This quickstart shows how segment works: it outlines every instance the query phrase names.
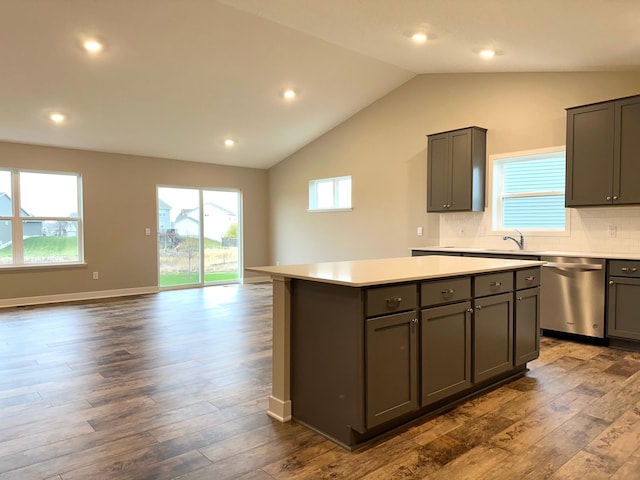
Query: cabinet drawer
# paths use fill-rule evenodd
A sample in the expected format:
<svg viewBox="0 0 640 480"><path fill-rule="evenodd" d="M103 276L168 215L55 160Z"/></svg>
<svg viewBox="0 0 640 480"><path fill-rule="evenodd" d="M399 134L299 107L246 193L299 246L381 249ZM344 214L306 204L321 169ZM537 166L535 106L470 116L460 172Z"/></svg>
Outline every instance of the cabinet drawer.
<svg viewBox="0 0 640 480"><path fill-rule="evenodd" d="M474 278L475 297L479 297L511 291L513 290L513 272L502 272L500 273L479 275Z"/></svg>
<svg viewBox="0 0 640 480"><path fill-rule="evenodd" d="M609 263L609 275L631 277L640 277L640 261L615 260L611 260Z"/></svg>
<svg viewBox="0 0 640 480"><path fill-rule="evenodd" d="M400 285L385 287L370 288L366 290L366 316L369 317L404 311L413 309L417 307L417 284L408 284L406 285Z"/></svg>
<svg viewBox="0 0 640 480"><path fill-rule="evenodd" d="M455 302L471 298L471 279L467 277L465 278L457 278L446 280L441 280L421 283L421 306L423 307Z"/></svg>
<svg viewBox="0 0 640 480"><path fill-rule="evenodd" d="M534 287L540 285L540 268L531 268L530 269L520 270L516 272L516 289L522 289Z"/></svg>

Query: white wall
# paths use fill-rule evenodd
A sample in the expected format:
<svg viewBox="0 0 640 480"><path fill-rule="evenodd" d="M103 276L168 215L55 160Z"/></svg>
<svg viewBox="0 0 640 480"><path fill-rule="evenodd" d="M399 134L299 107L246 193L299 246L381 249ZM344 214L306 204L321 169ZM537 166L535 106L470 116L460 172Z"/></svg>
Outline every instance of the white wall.
<svg viewBox="0 0 640 480"><path fill-rule="evenodd" d="M399 256L409 255L409 247L442 245L505 247L501 237L487 235L486 213L468 214L426 214L426 134L477 125L488 129L487 154L491 155L564 145L566 124L565 108L640 93L640 72L592 72L588 73L522 73L421 75L411 80L269 170L270 206L270 262L290 263ZM570 237L529 238L531 248L606 251L637 250L640 225L637 207L578 210L572 212ZM353 175L353 211L336 213L307 213L309 179ZM618 232L616 239L608 239L606 229L607 224L617 224ZM425 227L425 235L419 238L415 232L418 226ZM459 236L459 225L465 225L465 236Z"/></svg>

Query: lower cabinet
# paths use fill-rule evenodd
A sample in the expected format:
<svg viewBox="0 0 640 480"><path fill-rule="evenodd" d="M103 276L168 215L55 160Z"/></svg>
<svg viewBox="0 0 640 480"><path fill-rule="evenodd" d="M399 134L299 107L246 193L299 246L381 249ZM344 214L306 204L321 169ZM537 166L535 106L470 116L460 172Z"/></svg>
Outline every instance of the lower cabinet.
<svg viewBox="0 0 640 480"><path fill-rule="evenodd" d="M471 303L467 301L448 305L425 309L421 311L420 333L421 339L421 406L426 406L471 387Z"/></svg>
<svg viewBox="0 0 640 480"><path fill-rule="evenodd" d="M509 292L492 296L479 298L474 301L473 338L473 381L478 383L513 369L513 293Z"/></svg>
<svg viewBox="0 0 640 480"><path fill-rule="evenodd" d="M515 291L514 331L514 365L520 366L539 357L539 336L540 328L539 324L540 294L540 287Z"/></svg>
<svg viewBox="0 0 640 480"><path fill-rule="evenodd" d="M366 427L371 428L402 415L418 409L418 330L417 312L408 312L367 319L366 327Z"/></svg>
<svg viewBox="0 0 640 480"><path fill-rule="evenodd" d="M640 317L637 311L640 294L640 278L609 276L608 306L607 319L608 325L607 330L608 336L625 340L640 340Z"/></svg>

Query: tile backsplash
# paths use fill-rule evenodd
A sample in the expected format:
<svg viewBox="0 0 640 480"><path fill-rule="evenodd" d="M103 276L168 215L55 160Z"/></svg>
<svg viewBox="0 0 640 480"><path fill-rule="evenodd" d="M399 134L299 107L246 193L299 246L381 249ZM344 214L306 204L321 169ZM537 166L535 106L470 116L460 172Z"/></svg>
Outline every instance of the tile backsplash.
<svg viewBox="0 0 640 480"><path fill-rule="evenodd" d="M586 252L635 253L640 253L640 206L620 207L601 207L570 209L570 225L568 234L543 236L539 234L523 232L525 237L525 250ZM440 246L451 246L502 249L518 249L514 242L503 240L503 233L499 234L491 231L491 215L488 211L477 213L450 213L440 214Z"/></svg>

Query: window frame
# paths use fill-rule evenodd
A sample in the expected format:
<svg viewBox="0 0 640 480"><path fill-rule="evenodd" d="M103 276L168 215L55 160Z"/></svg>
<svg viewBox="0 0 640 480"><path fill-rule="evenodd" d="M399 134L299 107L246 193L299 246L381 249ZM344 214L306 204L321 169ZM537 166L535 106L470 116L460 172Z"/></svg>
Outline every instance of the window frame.
<svg viewBox="0 0 640 480"><path fill-rule="evenodd" d="M502 198L556 196L560 194L564 195L566 189L554 191L532 191L524 193L502 195L502 176L498 174L499 164L522 161L529 161L537 159L543 159L559 155L566 157L566 146L560 146L490 155L489 160L489 181L488 190L490 194L489 205L490 215L488 215L488 231L490 235L502 236L513 233L514 228L502 228ZM517 229L530 236L570 236L570 223L571 213L569 208L565 207L565 224L564 229L540 228L530 228L522 227Z"/></svg>
<svg viewBox="0 0 640 480"><path fill-rule="evenodd" d="M351 175L345 175L341 176L309 180L309 199L307 212L326 212L349 211L353 211L353 196L352 191L353 184ZM333 201L331 207L318 208L318 187L320 184L332 182L333 188ZM348 180L349 180L350 190L349 207L340 207L340 198L338 185L340 181Z"/></svg>
<svg viewBox="0 0 640 480"><path fill-rule="evenodd" d="M11 262L6 264L0 264L0 269L35 268L53 268L63 266L69 266L84 265L84 237L82 175L77 172L72 172L0 167L0 171L9 172L11 189L9 193L11 200L11 216L0 216L0 221L9 221L11 226L11 233L12 251ZM24 216L22 204L20 178L21 173L56 175L75 177L77 184L76 192L77 196L77 217L67 216L49 216L43 215ZM77 224L76 239L77 237L78 256L77 260L50 262L25 262L24 255L24 224L25 220L45 222L72 222Z"/></svg>

